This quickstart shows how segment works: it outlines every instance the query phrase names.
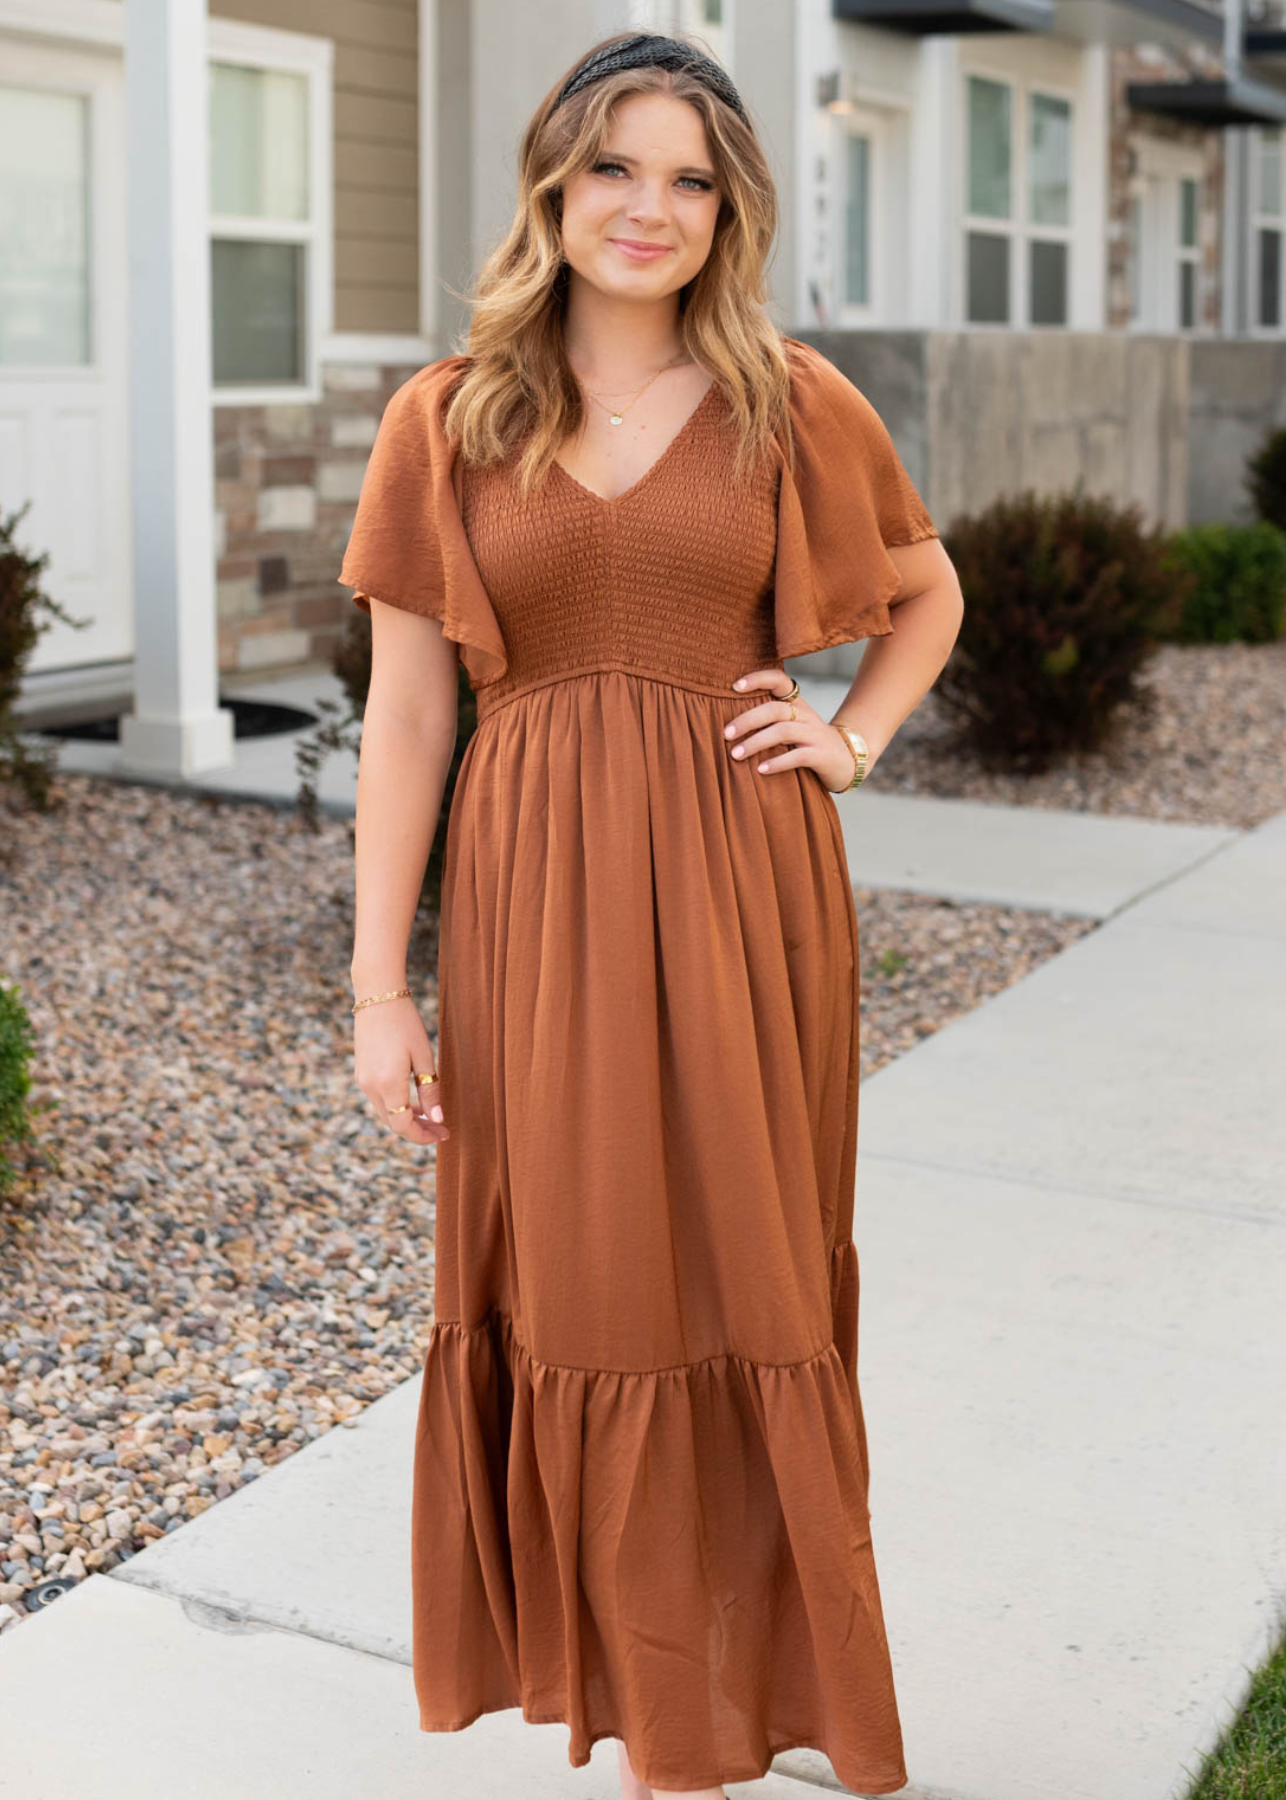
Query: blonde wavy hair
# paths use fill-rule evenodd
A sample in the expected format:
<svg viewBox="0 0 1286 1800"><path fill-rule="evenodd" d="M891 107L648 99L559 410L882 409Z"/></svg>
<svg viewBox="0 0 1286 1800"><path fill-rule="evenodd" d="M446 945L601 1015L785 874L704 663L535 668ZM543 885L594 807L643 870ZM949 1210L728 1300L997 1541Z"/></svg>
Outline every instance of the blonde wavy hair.
<svg viewBox="0 0 1286 1800"><path fill-rule="evenodd" d="M735 473L770 453L774 432L783 428L790 464L794 462L789 416L789 369L782 337L767 315L765 270L778 222L778 202L768 163L754 130L692 73L651 66L621 70L593 82L556 107L557 94L590 54L636 34L625 30L597 41L551 88L531 118L521 141L515 214L506 237L485 259L472 290L455 295L474 309L464 344L455 352L471 359L443 415L444 428L468 464L483 466L504 460L525 436L529 440L516 468L518 487L524 498L545 479L559 445L582 427L585 403L565 351L562 326L568 277L561 244L562 184L603 155L615 104L629 94L662 93L687 101L702 118L722 200L709 254L699 273L678 292L683 349L721 385L737 434Z"/></svg>

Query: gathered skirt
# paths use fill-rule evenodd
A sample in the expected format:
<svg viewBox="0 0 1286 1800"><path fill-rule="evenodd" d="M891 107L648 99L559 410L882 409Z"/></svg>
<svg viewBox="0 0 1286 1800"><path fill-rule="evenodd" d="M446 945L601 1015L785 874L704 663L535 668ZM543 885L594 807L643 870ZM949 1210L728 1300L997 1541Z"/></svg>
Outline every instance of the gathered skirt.
<svg viewBox="0 0 1286 1800"><path fill-rule="evenodd" d="M485 1712L520 1706L526 1719L567 1723L570 1762L584 1765L597 1738L620 1736L642 1781L674 1790L758 1778L778 1751L807 1744L826 1752L841 1781L866 1793L892 1792L907 1781L871 1537L867 1448L857 1377L859 1266L852 1237L858 1108L858 928L835 800L811 769L765 774L730 757L722 727L749 704L744 695L602 667L530 684L482 715L461 764L448 823L440 931L439 1042L444 1113L453 1133L437 1147L436 1291L415 1445L412 1538L414 1680L424 1730L458 1730Z"/></svg>

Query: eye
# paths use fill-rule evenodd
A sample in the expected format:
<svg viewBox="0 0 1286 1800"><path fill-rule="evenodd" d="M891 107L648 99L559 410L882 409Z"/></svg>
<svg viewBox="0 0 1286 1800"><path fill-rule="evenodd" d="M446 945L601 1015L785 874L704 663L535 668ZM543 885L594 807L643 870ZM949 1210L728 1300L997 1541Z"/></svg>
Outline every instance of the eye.
<svg viewBox="0 0 1286 1800"><path fill-rule="evenodd" d="M624 170L624 165L609 159L601 161L593 165L591 173L601 173L609 169L616 170ZM703 178L688 176L680 177L681 181L692 182L697 190L707 192L712 190L713 184Z"/></svg>

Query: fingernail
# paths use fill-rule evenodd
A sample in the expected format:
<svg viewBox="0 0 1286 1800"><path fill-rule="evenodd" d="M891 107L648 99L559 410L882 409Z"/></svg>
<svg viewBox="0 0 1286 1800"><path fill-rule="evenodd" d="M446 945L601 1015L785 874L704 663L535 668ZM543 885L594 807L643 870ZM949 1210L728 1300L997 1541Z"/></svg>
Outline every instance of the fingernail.
<svg viewBox="0 0 1286 1800"><path fill-rule="evenodd" d="M737 689L743 689L745 685L744 679L738 679L734 684Z"/></svg>
<svg viewBox="0 0 1286 1800"><path fill-rule="evenodd" d="M725 728L725 736L730 737L734 735L735 731L735 725L729 723Z"/></svg>
<svg viewBox="0 0 1286 1800"><path fill-rule="evenodd" d="M434 1120L441 1123L443 1119L443 1111L441 1105L436 1105L431 1110L431 1115Z"/></svg>

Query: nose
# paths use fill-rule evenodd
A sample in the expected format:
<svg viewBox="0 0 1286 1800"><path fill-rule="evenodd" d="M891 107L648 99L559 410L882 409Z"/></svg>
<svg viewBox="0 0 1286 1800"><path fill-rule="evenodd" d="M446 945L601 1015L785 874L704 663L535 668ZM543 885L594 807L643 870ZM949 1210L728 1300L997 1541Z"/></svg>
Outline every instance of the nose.
<svg viewBox="0 0 1286 1800"><path fill-rule="evenodd" d="M626 214L631 224L652 227L665 223L668 213L664 200L665 184L659 179L655 182L640 179L635 182Z"/></svg>

